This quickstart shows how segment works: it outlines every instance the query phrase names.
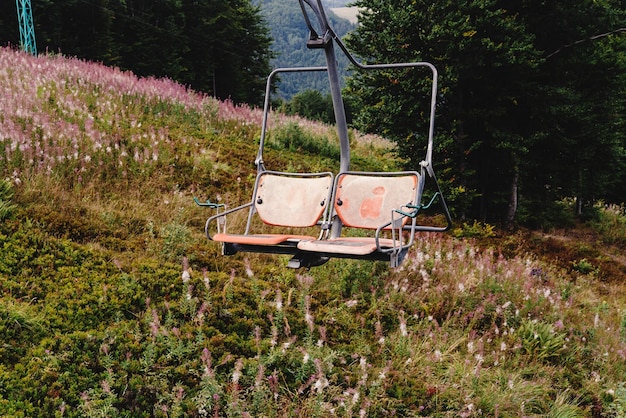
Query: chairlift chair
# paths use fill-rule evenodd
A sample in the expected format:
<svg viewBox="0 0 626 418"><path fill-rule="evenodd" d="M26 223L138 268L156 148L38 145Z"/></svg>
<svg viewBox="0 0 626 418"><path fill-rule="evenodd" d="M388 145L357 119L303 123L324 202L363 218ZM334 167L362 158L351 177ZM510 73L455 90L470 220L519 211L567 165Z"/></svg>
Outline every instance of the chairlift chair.
<svg viewBox="0 0 626 418"><path fill-rule="evenodd" d="M324 49L327 66L278 68L271 72L267 79L260 144L255 162L257 173L251 201L227 211L223 205L195 200L198 205L214 208L218 212L206 220L205 231L209 240L222 243L223 255L232 255L238 252L250 252L292 255L287 267L297 268L321 265L332 258L344 258L388 261L391 267L399 266L413 243L417 231L442 232L449 229L452 223L450 214L438 184L432 165L435 108L437 87L437 70L431 63L415 62L366 65L357 61L331 28L320 0L298 0L310 33L306 46L311 49ZM334 50L335 43L358 70L373 70L422 67L431 70L432 82L428 142L425 159L420 163L420 171L380 172L359 172L350 170L350 152L347 125ZM340 169L336 176L329 172L311 173L293 173L266 170L263 158L273 78L281 73L310 72L325 71L328 75L340 146ZM418 214L423 210L430 208L435 202L439 203L447 225L421 225L417 223ZM226 231L226 216L242 210L249 211L244 232L234 234ZM253 221L255 217L265 224L283 229L281 233L254 232ZM425 184L427 177L435 183L436 191L427 204L423 203ZM294 232L299 229L309 231L313 226L319 231L316 235ZM312 22L309 13L317 18L317 30ZM346 236L345 230L357 231L353 236Z"/></svg>

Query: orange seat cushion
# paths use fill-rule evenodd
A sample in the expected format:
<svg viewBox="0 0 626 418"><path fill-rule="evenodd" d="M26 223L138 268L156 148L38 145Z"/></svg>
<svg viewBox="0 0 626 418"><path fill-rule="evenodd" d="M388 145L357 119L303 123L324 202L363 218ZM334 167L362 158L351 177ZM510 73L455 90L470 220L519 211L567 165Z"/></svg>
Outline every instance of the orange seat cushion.
<svg viewBox="0 0 626 418"><path fill-rule="evenodd" d="M298 243L298 249L305 251L354 255L365 255L373 253L377 250L376 242L375 238L342 237L326 240L304 241ZM392 248L394 243L392 239L379 239L379 245L383 248ZM396 241L396 246L402 245L402 242Z"/></svg>
<svg viewBox="0 0 626 418"><path fill-rule="evenodd" d="M220 242L237 244L258 245L277 245L289 241L315 240L316 238L312 236L302 235L278 234L261 234L243 235L219 233L212 237L213 241Z"/></svg>

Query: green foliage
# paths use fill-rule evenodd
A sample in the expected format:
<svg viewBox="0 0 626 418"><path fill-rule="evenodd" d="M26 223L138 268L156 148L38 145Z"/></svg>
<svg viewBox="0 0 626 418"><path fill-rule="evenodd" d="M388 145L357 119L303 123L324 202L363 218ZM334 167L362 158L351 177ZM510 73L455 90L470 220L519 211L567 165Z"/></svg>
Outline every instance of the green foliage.
<svg viewBox="0 0 626 418"><path fill-rule="evenodd" d="M18 362L20 358L27 354L30 343L38 341L46 334L46 320L39 314L34 306L8 298L3 298L0 302L0 332L3 336L4 342L0 347L0 360L2 364L12 364Z"/></svg>
<svg viewBox="0 0 626 418"><path fill-rule="evenodd" d="M315 155L325 158L338 159L340 154L339 144L329 141L327 138L316 136L304 130L298 124L292 123L272 133L270 145L277 148L297 152L304 152L308 154Z"/></svg>
<svg viewBox="0 0 626 418"><path fill-rule="evenodd" d="M586 259L584 258L571 263L574 270L583 274L589 274L594 272L598 269L590 262Z"/></svg>
<svg viewBox="0 0 626 418"><path fill-rule="evenodd" d="M556 228L566 228L574 226L576 220L573 206L571 200L567 199L556 201L524 201L520 206L518 211L517 222L532 229L537 229L550 230Z"/></svg>
<svg viewBox="0 0 626 418"><path fill-rule="evenodd" d="M330 94L323 96L318 90L305 90L305 91L298 93L288 102L281 106L281 111L287 114L294 115L298 115L308 119L321 121L325 123L330 123L334 122L333 104Z"/></svg>
<svg viewBox="0 0 626 418"><path fill-rule="evenodd" d="M563 0L540 4L520 2L515 4L480 0L455 3L450 1L378 0L359 0L354 4L362 10L357 29L347 37L348 45L367 62L431 61L439 70L439 95L436 119L436 171L445 173L444 182L450 182L450 189L460 188L476 192L470 196L472 205L460 200L459 214L492 222L508 220L512 202L526 202L525 220L537 225L544 215L554 215L552 204L564 198L576 197L587 207L598 197L618 204L623 200L625 159L623 117L625 102L622 92L626 86L624 48L625 38L606 28L624 28L626 16L620 2L581 1L575 5ZM347 84L359 110L354 118L359 129L378 133L395 141L401 156L407 159L410 167L416 167L422 157L427 123L428 76L417 72L386 71L378 73L355 72ZM567 221L559 216L550 223Z"/></svg>
<svg viewBox="0 0 626 418"><path fill-rule="evenodd" d="M171 262L176 262L181 260L187 254L191 244L192 236L191 232L182 219L183 213L179 213L178 217L171 222L162 227L159 234L161 239L160 241L161 249L160 253L163 258Z"/></svg>
<svg viewBox="0 0 626 418"><path fill-rule="evenodd" d="M16 207L11 201L13 197L14 193L13 188L10 182L6 180L0 180L0 222L8 218L12 215L16 208Z"/></svg>
<svg viewBox="0 0 626 418"><path fill-rule="evenodd" d="M599 202L595 208L595 216L589 223L592 227L592 228L598 232L605 243L622 246L626 245L626 212L623 205L604 205L603 202Z"/></svg>
<svg viewBox="0 0 626 418"><path fill-rule="evenodd" d="M617 389L613 391L612 397L612 401L609 406L609 412L613 414L613 416L618 417L626 415L626 383L622 382L623 383L618 384Z"/></svg>
<svg viewBox="0 0 626 418"><path fill-rule="evenodd" d="M496 235L494 230L495 226L477 221L474 221L471 225L467 223L463 223L462 227L455 228L452 232L453 236L459 238L463 237L476 238L486 238L493 237Z"/></svg>
<svg viewBox="0 0 626 418"><path fill-rule="evenodd" d="M467 214L471 213L472 202L479 196L474 190L469 190L463 186L452 186L447 188L445 194L447 203L451 212L451 216L456 219L460 218L464 218Z"/></svg>
<svg viewBox="0 0 626 418"><path fill-rule="evenodd" d="M525 320L517 330L517 334L521 341L522 350L534 360L551 363L556 362L567 363L566 352L566 335L555 331L551 325L537 321L531 321Z"/></svg>

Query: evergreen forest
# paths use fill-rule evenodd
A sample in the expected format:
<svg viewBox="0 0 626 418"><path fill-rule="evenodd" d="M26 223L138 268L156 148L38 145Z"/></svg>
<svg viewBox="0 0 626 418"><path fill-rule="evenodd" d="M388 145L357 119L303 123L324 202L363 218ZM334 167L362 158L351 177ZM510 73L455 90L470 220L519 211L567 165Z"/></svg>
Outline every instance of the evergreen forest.
<svg viewBox="0 0 626 418"><path fill-rule="evenodd" d="M625 122L626 118L626 9L620 0L540 1L515 2L496 0L474 0L465 2L405 0L359 0L354 3L362 10L359 27L349 35L348 45L367 62L429 60L439 69L440 94L436 120L439 172L444 172L457 217L509 224L520 222L528 226L549 228L569 222L563 215L563 206L573 205L575 216L590 216L594 203L623 203L626 184ZM356 100L356 126L394 139L410 167L417 167L424 141L424 111L416 100L428 91L419 74L385 72L377 74L355 74L349 83L349 93Z"/></svg>

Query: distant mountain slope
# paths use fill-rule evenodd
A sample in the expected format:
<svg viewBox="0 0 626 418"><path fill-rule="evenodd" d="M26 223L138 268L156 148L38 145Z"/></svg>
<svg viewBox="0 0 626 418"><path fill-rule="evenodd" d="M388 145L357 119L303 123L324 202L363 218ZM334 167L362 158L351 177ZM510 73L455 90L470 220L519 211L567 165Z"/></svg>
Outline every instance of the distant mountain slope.
<svg viewBox="0 0 626 418"><path fill-rule="evenodd" d="M324 6L329 8L338 7L344 7L348 5L348 4L352 2L352 0L324 0L323 2Z"/></svg>
<svg viewBox="0 0 626 418"><path fill-rule="evenodd" d="M310 50L306 48L306 43L308 32L299 3L295 0L261 0L261 6L262 12L267 22L274 40L272 48L278 56L272 61L272 67L314 66L325 65L324 53L320 50ZM298 92L308 89L313 89L325 92L329 91L326 74L319 74L291 74L282 76L278 94L285 99L289 99ZM332 27L341 38L355 27L346 19L340 18L330 11L330 7L342 7L348 2L344 0L325 1L324 5L327 9ZM348 62L342 56L338 56L340 71L344 76L347 72Z"/></svg>
<svg viewBox="0 0 626 418"><path fill-rule="evenodd" d="M341 18L347 20L353 24L357 24L358 20L358 8L354 7L338 7L330 9L336 15Z"/></svg>

